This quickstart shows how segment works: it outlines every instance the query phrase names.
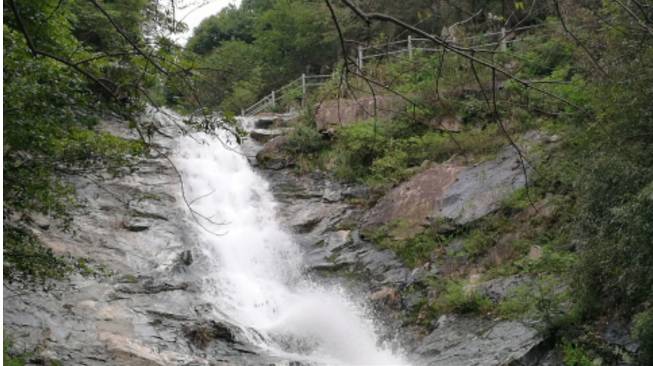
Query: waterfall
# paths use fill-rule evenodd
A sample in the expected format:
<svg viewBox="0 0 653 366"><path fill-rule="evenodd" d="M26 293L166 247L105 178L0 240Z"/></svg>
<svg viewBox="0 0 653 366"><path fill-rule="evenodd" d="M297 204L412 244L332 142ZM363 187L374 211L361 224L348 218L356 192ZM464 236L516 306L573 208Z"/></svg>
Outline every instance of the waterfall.
<svg viewBox="0 0 653 366"><path fill-rule="evenodd" d="M273 355L320 364L337 365L358 365L362 364L391 365L406 364L401 357L379 343L372 318L361 303L349 295L343 288L323 285L307 277L303 268L301 248L276 219L276 204L267 182L254 171L236 143L221 130L213 134L197 132L178 137L172 154L173 160L183 179L184 195L192 210L186 208L192 218L202 248L211 265L211 271L205 278L203 291L208 300L216 306L229 321L240 326L254 343Z"/></svg>

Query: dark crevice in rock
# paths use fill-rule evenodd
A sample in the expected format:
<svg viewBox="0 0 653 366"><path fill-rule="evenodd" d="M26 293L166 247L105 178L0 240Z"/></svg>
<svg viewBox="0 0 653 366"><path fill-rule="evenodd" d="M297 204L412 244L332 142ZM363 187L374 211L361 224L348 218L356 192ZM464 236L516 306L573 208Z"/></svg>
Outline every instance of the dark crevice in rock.
<svg viewBox="0 0 653 366"><path fill-rule="evenodd" d="M189 325L185 326L183 332L193 345L201 349L205 349L212 342L216 340L223 341L230 343L236 343L236 338L231 328L215 321L209 321L204 323ZM242 352L244 349L238 351Z"/></svg>

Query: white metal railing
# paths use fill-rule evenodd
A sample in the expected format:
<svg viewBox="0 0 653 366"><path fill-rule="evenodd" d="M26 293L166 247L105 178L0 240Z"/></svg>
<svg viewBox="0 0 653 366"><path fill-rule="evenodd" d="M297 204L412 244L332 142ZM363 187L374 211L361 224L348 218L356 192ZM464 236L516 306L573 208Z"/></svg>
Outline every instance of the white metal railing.
<svg viewBox="0 0 653 366"><path fill-rule="evenodd" d="M441 47L432 48L432 40L425 38L418 38L408 35L406 39L398 40L385 43L381 45L363 46L358 46L357 53L357 64L359 69L363 69L365 60L381 57L403 54L407 53L409 58L413 57L415 51L430 52L443 52ZM502 28L499 32L490 32L474 36L461 38L459 42L451 42L456 45L479 48L499 45L499 51L505 51L508 44L517 40L507 40L507 35L514 34L542 26L539 24L509 29ZM483 41L482 45L474 41ZM370 54L365 54L370 51L375 53ZM492 37L497 39L491 42Z"/></svg>
<svg viewBox="0 0 653 366"><path fill-rule="evenodd" d="M363 69L365 60L381 57L398 55L407 53L412 60L415 51L428 52L443 52L441 47L432 48L432 40L425 38L416 38L409 35L405 39L388 42L381 45L361 46L357 47L357 65L359 69ZM333 77L333 74L323 75L310 75L302 74L300 77L273 91L249 107L241 110L241 116L253 116L270 108L274 109L284 98L288 98L291 90L301 90L301 100L303 105L306 99L307 89L314 86L320 86ZM498 32L490 32L474 36L462 38L459 42L451 42L455 45L466 45L479 49L483 47L498 46L499 51L505 51L509 43L519 41L516 39L508 40L507 35L521 32L542 26L539 24L521 27L508 30L503 28ZM377 52L370 54L364 54L369 50ZM476 40L484 43L474 44ZM492 38L498 38L494 41L488 41Z"/></svg>
<svg viewBox="0 0 653 366"><path fill-rule="evenodd" d="M292 96L291 92L295 90L301 93L302 104L304 103L307 93L308 88L322 85L333 76L331 74L325 75L320 74L310 75L303 74L298 78L293 80L280 88L274 90L249 107L241 110L241 116L251 116L259 113L269 108L273 109L282 101Z"/></svg>

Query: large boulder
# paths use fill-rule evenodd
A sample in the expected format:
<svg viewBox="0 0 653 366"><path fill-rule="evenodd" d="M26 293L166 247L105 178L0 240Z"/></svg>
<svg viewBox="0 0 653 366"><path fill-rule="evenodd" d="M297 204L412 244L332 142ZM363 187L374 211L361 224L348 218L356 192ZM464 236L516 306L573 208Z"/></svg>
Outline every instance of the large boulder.
<svg viewBox="0 0 653 366"><path fill-rule="evenodd" d="M244 123L251 129L264 129L286 127L293 124L296 120L299 114L295 112L282 113L264 112L248 118Z"/></svg>
<svg viewBox="0 0 653 366"><path fill-rule="evenodd" d="M450 223L456 225L464 225L480 218L498 209L502 201L516 190L525 186L526 178L524 171L529 172L531 167L522 167L522 162L519 155L513 147L507 145L495 159L472 166L463 166L451 164L438 164L434 165L393 189L380 199L364 218L363 229L368 230L388 226L392 228L390 234L397 239L409 238L423 231L425 227L434 223Z"/></svg>
<svg viewBox="0 0 653 366"><path fill-rule="evenodd" d="M525 186L527 174L532 170L529 165L524 166L516 150L511 146L507 146L499 153L497 158L472 167L461 170L457 177L456 182L447 189L439 205L433 209L433 218L451 220L460 225L466 224L482 217L498 209L501 202L516 190Z"/></svg>
<svg viewBox="0 0 653 366"><path fill-rule="evenodd" d="M286 131L283 129L254 129L249 132L249 136L254 140L260 143L265 143L276 137L283 135Z"/></svg>
<svg viewBox="0 0 653 366"><path fill-rule="evenodd" d="M364 219L363 229L371 229L389 224L396 224L391 233L396 239L409 238L421 232L430 222L430 216L439 206L451 185L455 184L457 177L465 167L447 164L437 164L416 175L411 179L398 186L386 194L368 213Z"/></svg>
<svg viewBox="0 0 653 366"><path fill-rule="evenodd" d="M469 318L450 316L443 316L438 321L436 329L422 340L421 344L415 349L415 353L430 366L468 366L481 365L485 366L516 365L536 365L546 355L542 339L535 328L516 321L495 321L479 318Z"/></svg>
<svg viewBox="0 0 653 366"><path fill-rule="evenodd" d="M381 120L389 120L405 110L407 102L399 96L389 95L384 96L368 97L363 97L356 99L341 99L324 101L318 105L315 118L318 131L325 131L336 126L342 126L369 119L375 117Z"/></svg>
<svg viewBox="0 0 653 366"><path fill-rule="evenodd" d="M256 159L259 165L264 168L277 170L282 169L292 164L292 160L284 148L288 141L286 134L270 139L256 155Z"/></svg>

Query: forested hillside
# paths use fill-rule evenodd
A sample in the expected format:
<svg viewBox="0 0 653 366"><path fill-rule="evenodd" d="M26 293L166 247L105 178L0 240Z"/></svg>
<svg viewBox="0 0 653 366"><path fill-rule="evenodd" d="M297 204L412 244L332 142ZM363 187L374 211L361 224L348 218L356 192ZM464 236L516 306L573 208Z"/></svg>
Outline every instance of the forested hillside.
<svg viewBox="0 0 653 366"><path fill-rule="evenodd" d="M303 73L311 74L327 74L337 70L337 62L342 61L343 51L329 9L330 4L338 19L342 36L353 50L357 44L382 43L406 36L409 32L395 24L383 23L365 24L340 2L308 1L285 1L243 0L239 6L231 6L204 20L195 30L186 47L186 57L197 70L199 94L206 105L215 106L234 113L256 101L258 97ZM474 15L473 21L465 24L465 32L472 34L498 29L502 26L528 25L544 19L546 7L541 4L527 7L521 2L517 9L512 2L500 1L460 2L411 0L406 2L386 1L360 1L360 6L370 12L382 12L396 17L427 32L439 34L443 28Z"/></svg>
<svg viewBox="0 0 653 366"><path fill-rule="evenodd" d="M161 155L151 137L164 134L141 117L148 106L166 107L187 115L186 124L205 131L223 128L243 136L234 117L243 109L302 74L332 74L328 83L276 105L277 111L296 110L298 118L258 154L261 168L291 169L295 176L309 176L317 171L340 184L364 188L368 195L348 198L347 203L366 213L359 221L338 223L338 230L360 230L362 239L393 252L412 273L428 272L421 280L397 290L398 297L417 299L401 309L401 326L431 333L445 314L531 322L565 365L650 364L653 360L653 2L649 0L461 0L244 0L204 19L184 47L170 39L185 28L168 5L146 0L10 0L4 2L3 251L5 281L41 282L87 271L85 262L53 254L30 230L44 219L65 231L71 225L73 209L80 207L71 180L96 173L119 178L148 157ZM515 187L493 207L474 217L476 207L461 209L463 219L430 214L415 219L413 208L394 208L408 190L420 191L451 172L486 180L485 166L496 167L514 158ZM374 58L360 69L357 48L405 39L408 35L425 38L436 51ZM325 121L328 110L340 117L340 106L362 100L372 101L361 119ZM101 122L109 119L135 130L138 138L124 138L108 132ZM517 280L518 284L496 299L483 289L483 284ZM487 33L502 34L507 38L482 46L466 40ZM6 353L12 340L5 339L5 362L24 364L20 355ZM615 327L616 341L603 335ZM458 174L443 190L462 179ZM527 32L509 31L528 26ZM428 198L418 197L415 207Z"/></svg>

